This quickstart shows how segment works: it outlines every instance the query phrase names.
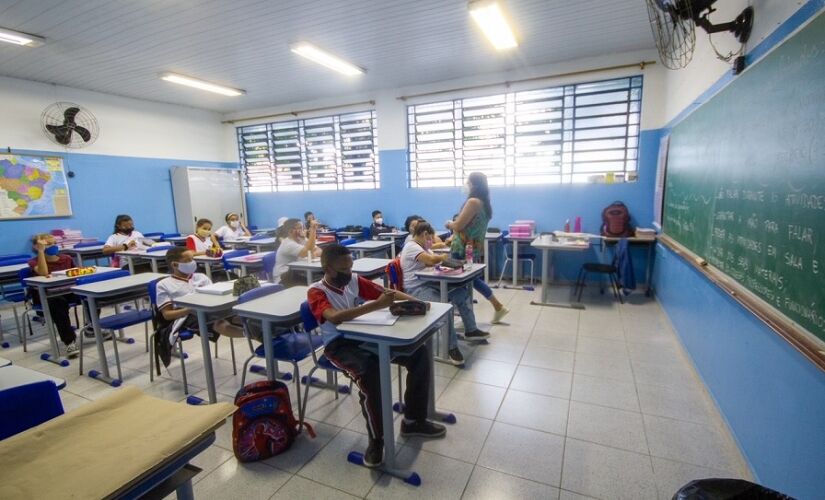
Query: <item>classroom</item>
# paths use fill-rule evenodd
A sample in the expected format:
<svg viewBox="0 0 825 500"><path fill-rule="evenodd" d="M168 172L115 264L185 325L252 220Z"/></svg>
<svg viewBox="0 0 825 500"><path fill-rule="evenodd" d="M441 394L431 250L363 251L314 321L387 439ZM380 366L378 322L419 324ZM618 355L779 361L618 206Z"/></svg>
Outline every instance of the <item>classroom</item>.
<svg viewBox="0 0 825 500"><path fill-rule="evenodd" d="M825 51L825 0L522 0L107 2L0 0L0 498L257 498L630 499L825 498Z"/></svg>

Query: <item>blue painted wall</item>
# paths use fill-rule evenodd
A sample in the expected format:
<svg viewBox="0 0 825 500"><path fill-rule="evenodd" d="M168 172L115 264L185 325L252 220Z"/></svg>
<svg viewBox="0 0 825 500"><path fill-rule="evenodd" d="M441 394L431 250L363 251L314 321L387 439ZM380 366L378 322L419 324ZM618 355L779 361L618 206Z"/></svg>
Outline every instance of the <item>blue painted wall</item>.
<svg viewBox="0 0 825 500"><path fill-rule="evenodd" d="M247 206L252 224L264 227L273 227L277 218L285 216L302 218L304 211L312 210L321 221L332 226L343 226L349 224L370 225L372 209L381 209L388 223L401 226L408 215L416 213L425 217L439 227L460 209L464 198L460 188L409 188L407 173L407 152L403 150L384 150L379 153L381 172L381 188L377 190L324 192L266 193L251 193L247 195ZM490 225L504 229L516 219L535 219L539 230L562 229L565 221L581 215L584 231L598 232L601 222L601 210L615 200L625 201L638 225L650 227L653 216L653 196L660 130L648 130L640 135L639 182L608 185L604 184L586 184L507 187L492 187L491 192L494 215ZM571 254L560 256L556 268L558 278L572 279L583 261L593 259L593 255ZM642 277L644 273L644 252L636 268ZM541 275L537 266L536 275Z"/></svg>
<svg viewBox="0 0 825 500"><path fill-rule="evenodd" d="M758 482L800 499L825 498L825 373L800 354L786 341L673 252L659 245L657 249L653 282L658 298L705 384L720 409L751 468ZM825 8L825 0L810 0L748 54L749 63L768 52L803 24ZM734 79L727 73L669 124L664 133L700 105L713 105L709 97Z"/></svg>
<svg viewBox="0 0 825 500"><path fill-rule="evenodd" d="M658 298L700 375L726 420L758 481L763 484L798 498L824 498L825 492L825 374L793 348L790 344L670 250L658 245L656 255L654 278Z"/></svg>
<svg viewBox="0 0 825 500"><path fill-rule="evenodd" d="M71 153L67 154L41 151L15 151L22 154L47 154L63 156L65 165L77 174L68 180L73 213L71 217L9 221L0 221L0 254L31 252L30 238L33 234L59 228L81 229L84 235L104 239L112 233L114 219L117 214L124 213L131 214L140 232L176 232L176 225L169 168L173 166L237 167L237 164L227 163L128 157Z"/></svg>

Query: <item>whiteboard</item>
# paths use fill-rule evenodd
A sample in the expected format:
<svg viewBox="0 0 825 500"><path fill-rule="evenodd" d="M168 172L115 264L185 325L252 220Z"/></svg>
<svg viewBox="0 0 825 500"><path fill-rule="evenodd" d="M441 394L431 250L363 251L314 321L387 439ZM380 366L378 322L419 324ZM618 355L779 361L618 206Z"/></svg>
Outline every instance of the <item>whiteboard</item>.
<svg viewBox="0 0 825 500"><path fill-rule="evenodd" d="M194 232L196 220L203 218L211 219L214 230L224 224L224 216L230 212L238 213L242 220L246 220L246 211L241 172L239 169L193 167L188 166L171 167L171 173L177 228L181 234L190 234Z"/></svg>

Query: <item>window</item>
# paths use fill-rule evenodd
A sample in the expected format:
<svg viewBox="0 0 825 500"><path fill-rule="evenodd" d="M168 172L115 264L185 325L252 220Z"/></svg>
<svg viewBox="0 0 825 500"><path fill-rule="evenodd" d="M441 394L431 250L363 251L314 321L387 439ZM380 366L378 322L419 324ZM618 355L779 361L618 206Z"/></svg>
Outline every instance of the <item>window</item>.
<svg viewBox="0 0 825 500"><path fill-rule="evenodd" d="M475 171L485 172L491 185L522 185L593 182L598 180L629 181L636 179L642 86L642 76L534 90L408 106L408 142L410 187L461 186L467 174Z"/></svg>
<svg viewBox="0 0 825 500"><path fill-rule="evenodd" d="M246 187L248 192L275 192L333 190L376 189L380 186L379 166L377 150L377 123L375 110L324 117L271 123L237 128L240 159L245 172Z"/></svg>

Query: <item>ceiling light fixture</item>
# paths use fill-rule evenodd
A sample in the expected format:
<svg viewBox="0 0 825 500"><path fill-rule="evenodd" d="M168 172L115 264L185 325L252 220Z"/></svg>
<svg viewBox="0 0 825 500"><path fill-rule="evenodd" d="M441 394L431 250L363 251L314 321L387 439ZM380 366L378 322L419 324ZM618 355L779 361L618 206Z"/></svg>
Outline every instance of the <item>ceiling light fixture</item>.
<svg viewBox="0 0 825 500"><path fill-rule="evenodd" d="M4 28L0 28L0 42L4 42L22 46L33 47L37 47L41 46L45 43L46 39L41 37Z"/></svg>
<svg viewBox="0 0 825 500"><path fill-rule="evenodd" d="M306 42L301 42L290 45L291 51L328 68L348 76L354 76L362 74L367 70L354 65L315 46Z"/></svg>
<svg viewBox="0 0 825 500"><path fill-rule="evenodd" d="M468 8L473 19L493 45L496 50L504 50L516 47L518 44L512 30L508 24L503 12L497 1L481 0L473 0L468 3Z"/></svg>
<svg viewBox="0 0 825 500"><path fill-rule="evenodd" d="M247 94L245 90L228 87L208 82L198 79L173 73L164 73L159 76L162 80L199 89L227 96L238 96Z"/></svg>

